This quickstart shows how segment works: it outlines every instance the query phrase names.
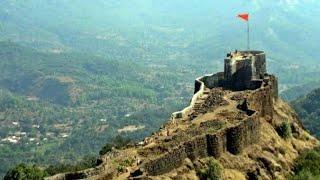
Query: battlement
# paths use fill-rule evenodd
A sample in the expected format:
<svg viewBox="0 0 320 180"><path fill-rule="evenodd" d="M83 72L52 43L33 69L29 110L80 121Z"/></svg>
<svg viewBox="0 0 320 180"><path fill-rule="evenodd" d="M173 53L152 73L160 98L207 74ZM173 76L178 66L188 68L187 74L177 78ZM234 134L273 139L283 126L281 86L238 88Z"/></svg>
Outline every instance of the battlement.
<svg viewBox="0 0 320 180"><path fill-rule="evenodd" d="M224 87L235 90L240 90L253 89L257 88L257 83L264 78L265 74L267 73L266 68L266 57L264 51L237 51L227 54L227 58L225 58L224 65Z"/></svg>
<svg viewBox="0 0 320 180"><path fill-rule="evenodd" d="M264 78L267 74L266 65L266 57L264 51L236 51L228 54L224 61L224 71L218 73L197 78L198 81L202 81L206 87L212 89L212 88L221 87L225 89L237 91L248 90L252 90L256 89L260 87ZM195 87L195 91L200 88L198 87L200 83L196 81Z"/></svg>

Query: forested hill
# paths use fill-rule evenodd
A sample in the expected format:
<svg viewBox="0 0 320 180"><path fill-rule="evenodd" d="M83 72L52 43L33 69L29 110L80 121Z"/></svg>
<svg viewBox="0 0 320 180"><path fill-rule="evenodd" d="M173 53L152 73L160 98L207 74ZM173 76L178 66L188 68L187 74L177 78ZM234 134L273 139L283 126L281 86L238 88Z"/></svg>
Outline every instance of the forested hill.
<svg viewBox="0 0 320 180"><path fill-rule="evenodd" d="M125 94L128 89L124 88L130 83L137 88L140 88L139 82L143 79L139 73L144 74L144 70L138 66L129 62L125 63L120 63L116 61L110 60L84 54L74 53L42 53L35 50L24 47L8 42L0 42L0 56L1 60L0 65L1 71L0 86L14 92L29 96L35 96L43 100L47 100L55 104L68 105L72 105L81 104L85 99L90 100L89 95L80 92L91 92L94 89L102 91L104 90L92 85L104 83L106 84L104 91L109 90L113 88L119 88L118 93ZM150 89L140 93L141 96L147 96L153 93Z"/></svg>
<svg viewBox="0 0 320 180"><path fill-rule="evenodd" d="M0 42L0 143L1 177L11 167L21 162L35 163L46 166L59 163L72 163L86 155L96 155L103 145L119 135L135 140L143 138L160 127L173 111L180 109L188 101L187 97L193 92L182 79L182 75L176 76L183 72L174 74L168 71L156 71L152 68L162 69L159 67L150 67L150 69L143 69L139 65L129 62L123 63L87 54L73 53L45 53L9 42ZM177 80L181 82L176 85Z"/></svg>
<svg viewBox="0 0 320 180"><path fill-rule="evenodd" d="M300 117L303 124L310 132L318 137L320 137L320 89L315 89L310 93L305 96L301 97L296 100L292 102L292 104L294 108Z"/></svg>

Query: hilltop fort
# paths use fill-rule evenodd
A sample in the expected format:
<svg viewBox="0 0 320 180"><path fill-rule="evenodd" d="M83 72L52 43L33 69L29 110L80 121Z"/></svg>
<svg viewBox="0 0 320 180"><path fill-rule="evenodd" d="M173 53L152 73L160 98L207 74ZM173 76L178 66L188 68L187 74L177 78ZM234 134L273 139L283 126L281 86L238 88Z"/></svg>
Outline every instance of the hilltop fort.
<svg viewBox="0 0 320 180"><path fill-rule="evenodd" d="M202 111L199 111L199 106L203 106L202 100L206 99L208 94L211 90L216 89L236 91L252 90L261 89L257 91L267 91L268 99L265 99L264 104L265 106L267 103L271 104L272 100L276 100L278 97L278 84L277 79L275 76L267 74L266 67L266 57L264 51L236 51L228 54L224 61L224 72L203 76L196 79L195 82L194 95L191 101L190 105L183 110L179 112L173 113L173 119L180 118L187 116L193 116ZM189 117L192 119L193 117Z"/></svg>
<svg viewBox="0 0 320 180"><path fill-rule="evenodd" d="M208 157L214 158L223 166L223 179L273 179L277 178L282 179L291 171L293 160L305 149L312 148L317 144L317 140L304 131L296 115L289 106L278 97L278 82L276 77L267 73L266 66L266 54L261 51L236 51L228 54L224 61L224 72L202 76L195 80L195 90L189 106L181 111L173 113L171 118L159 131L148 137L142 142L127 147L121 150L115 150L101 157L99 166L84 171L59 174L47 179L79 179L83 178L96 179L159 179L164 178L197 179L197 169L205 168ZM277 129L284 122L288 123L292 130L292 136L288 139L282 138Z"/></svg>

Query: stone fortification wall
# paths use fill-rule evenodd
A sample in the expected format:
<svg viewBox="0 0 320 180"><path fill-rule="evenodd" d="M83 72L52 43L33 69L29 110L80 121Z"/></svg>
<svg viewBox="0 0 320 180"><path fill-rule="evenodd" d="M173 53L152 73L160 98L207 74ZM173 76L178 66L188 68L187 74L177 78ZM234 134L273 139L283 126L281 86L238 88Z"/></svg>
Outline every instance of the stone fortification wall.
<svg viewBox="0 0 320 180"><path fill-rule="evenodd" d="M223 87L239 91L240 90L252 89L252 81L254 80L263 79L266 72L266 57L264 52L260 51L243 51L239 52L236 52L232 54L229 54L227 58L225 59L224 74L225 83L224 83Z"/></svg>
<svg viewBox="0 0 320 180"><path fill-rule="evenodd" d="M162 174L170 171L174 168L176 168L182 165L185 158L188 158L192 160L203 157L212 156L216 158L220 157L223 152L229 151L230 153L237 154L241 152L244 148L254 143L258 142L259 138L260 122L257 115L254 116L242 121L238 124L232 127L227 128L220 130L215 133L210 134L210 133L196 137L189 141L183 142L180 146L161 156L152 160L145 162L141 167L147 174L153 176Z"/></svg>
<svg viewBox="0 0 320 180"><path fill-rule="evenodd" d="M204 94L204 90L205 86L203 82L200 80L202 77L195 79L195 89L194 94L191 100L190 105L185 108L181 111L176 112L172 113L171 118L173 120L179 118L184 118L188 116L191 112L196 103L197 100L201 98Z"/></svg>
<svg viewBox="0 0 320 180"><path fill-rule="evenodd" d="M223 85L224 77L224 73L222 72L220 72L216 74L205 76L204 76L201 78L200 79L204 84L206 87L211 89L217 87L222 87Z"/></svg>
<svg viewBox="0 0 320 180"><path fill-rule="evenodd" d="M197 101L203 97L204 95L204 89L207 88L212 88L222 86L223 80L223 73L219 73L215 74L212 74L200 77L195 80L195 83L194 94L189 105L181 111L176 112L172 113L171 117L173 120L179 118L184 118L191 114L191 112L195 105Z"/></svg>
<svg viewBox="0 0 320 180"><path fill-rule="evenodd" d="M254 113L247 118L242 120L230 127L225 127L223 121L216 120L204 122L200 124L200 128L208 129L215 129L214 133L204 131L204 135L197 136L190 140L182 143L176 148L163 155L151 160L147 160L141 165L141 169L149 175L159 175L170 171L174 168L181 166L186 158L193 160L200 157L212 156L218 159L224 152L229 152L233 154L237 154L242 152L244 148L259 141L260 137L260 117L272 121L274 111L273 106L273 102L277 100L278 96L278 84L276 76L266 74L265 53L259 51L253 52L254 56L250 61L242 60L242 64L232 64L229 58L225 63L225 72L204 76L195 80L195 93L189 106L182 111L173 114L174 117L185 117L191 112L197 100L203 96L205 88L225 87L228 88L228 83L231 83L233 88L236 87L236 90L252 90L245 97L246 106ZM228 76L233 81L228 81ZM249 78L243 78L244 76ZM241 79L241 82L237 80Z"/></svg>
<svg viewBox="0 0 320 180"><path fill-rule="evenodd" d="M272 96L276 101L278 98L278 81L277 77L273 75L269 75L268 78L269 76L269 84L272 86L270 87L272 92Z"/></svg>
<svg viewBox="0 0 320 180"><path fill-rule="evenodd" d="M277 100L278 96L277 80L275 76L271 75L266 75L263 81L262 87L253 91L247 98L248 104L249 109L252 109L258 112L260 117L265 117L266 119L271 121L273 117L273 111L274 113L273 105L273 101Z"/></svg>
<svg viewBox="0 0 320 180"><path fill-rule="evenodd" d="M183 162L186 157L185 149L182 145L181 147L177 148L172 151L168 153L167 153L159 158L157 158L148 162L144 164L143 165L141 169L146 172L149 174L147 175L158 175L166 173L175 168L180 166Z"/></svg>
<svg viewBox="0 0 320 180"><path fill-rule="evenodd" d="M262 79L267 72L266 71L266 58L265 53L261 52L262 53L259 53L252 57L252 79Z"/></svg>
<svg viewBox="0 0 320 180"><path fill-rule="evenodd" d="M194 160L199 157L206 157L208 155L207 152L207 141L206 136L201 136L194 138L195 139L183 143L183 146L185 150L186 154L189 159Z"/></svg>
<svg viewBox="0 0 320 180"><path fill-rule="evenodd" d="M204 88L210 88L221 87L233 90L241 91L242 90L253 90L258 88L262 85L262 81L267 77L271 81L273 89L273 97L277 97L278 93L277 81L275 77L266 75L266 54L262 51L242 51L238 52L235 52L235 54L228 54L227 58L224 61L224 71L216 74L212 74L197 78L195 81L194 95L191 100L190 105L181 111L172 114L172 119L180 118L184 118L188 116L192 110L196 103L204 94ZM231 57L234 55L236 57Z"/></svg>
<svg viewBox="0 0 320 180"><path fill-rule="evenodd" d="M258 142L259 138L260 123L256 115L257 119L251 118L249 118L238 125L230 128L226 130L227 142L227 149L230 153L234 154L238 154L239 153L246 147L257 142Z"/></svg>
<svg viewBox="0 0 320 180"><path fill-rule="evenodd" d="M80 179L84 179L101 174L101 173L105 173L106 175L107 168L106 170L103 164L102 164L98 166L97 167L84 170L75 172L69 172L65 173L57 174L56 175L44 178L46 180L69 180ZM113 173L113 172L111 172L110 171L109 176L111 180L114 174Z"/></svg>
<svg viewBox="0 0 320 180"><path fill-rule="evenodd" d="M197 101L203 97L204 95L204 90L205 88L209 88L211 89L217 87L222 87L224 82L224 74L225 73L221 72L216 74L211 74L197 78L195 81L194 90L194 94L189 105L181 111L176 112L172 113L171 118L173 119L184 118L191 114L191 112L195 105Z"/></svg>
<svg viewBox="0 0 320 180"><path fill-rule="evenodd" d="M226 152L227 146L227 140L226 131L220 131L220 132L213 134L207 134L207 147L208 155L213 157L218 158L222 155L222 153Z"/></svg>
<svg viewBox="0 0 320 180"><path fill-rule="evenodd" d="M225 72L225 82L224 87L231 89L237 90L241 90L248 89L249 86L250 88L250 84L252 77L252 63L251 59L235 60L230 59L226 59L225 61L226 67L224 74Z"/></svg>

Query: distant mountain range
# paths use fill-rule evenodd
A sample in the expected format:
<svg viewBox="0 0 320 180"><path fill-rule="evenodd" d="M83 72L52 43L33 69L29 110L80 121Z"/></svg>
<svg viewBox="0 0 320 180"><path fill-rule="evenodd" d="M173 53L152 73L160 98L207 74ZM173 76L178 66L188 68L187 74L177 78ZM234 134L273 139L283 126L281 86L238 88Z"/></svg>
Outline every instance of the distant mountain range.
<svg viewBox="0 0 320 180"><path fill-rule="evenodd" d="M241 12L250 12L250 19L252 48L266 51L271 61L270 71L279 75L281 88L285 90L291 87L308 83L311 80L306 80L306 74L315 72L319 67L317 60L319 56L319 43L320 39L319 30L320 26L317 20L319 15L320 3L313 0L298 0L264 1L260 0L228 2L215 2L207 0L200 1L192 0L186 2L182 0L176 0L164 2L146 0L130 2L126 0L102 0L70 2L66 0L60 0L52 2L34 0L24 1L2 0L0 4L1 39L8 40L43 51L56 53L78 51L98 55L119 61L133 61L143 64L165 64L171 66L175 63L189 67L194 64L193 69L199 74L215 71L219 65L219 60L228 52L235 49L244 49L246 45L246 24L237 19L236 15ZM214 67L203 66L203 63L210 64ZM316 75L311 81L319 80Z"/></svg>

